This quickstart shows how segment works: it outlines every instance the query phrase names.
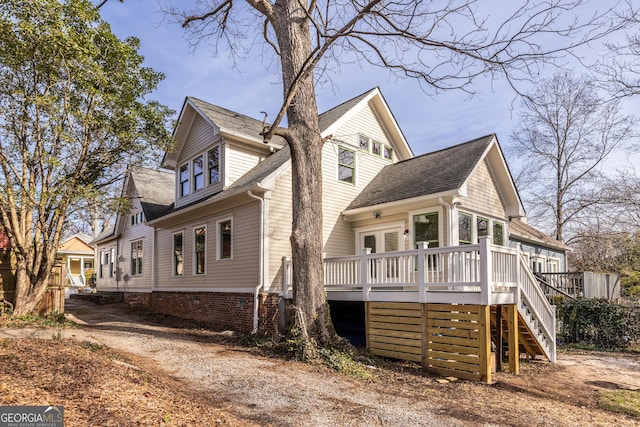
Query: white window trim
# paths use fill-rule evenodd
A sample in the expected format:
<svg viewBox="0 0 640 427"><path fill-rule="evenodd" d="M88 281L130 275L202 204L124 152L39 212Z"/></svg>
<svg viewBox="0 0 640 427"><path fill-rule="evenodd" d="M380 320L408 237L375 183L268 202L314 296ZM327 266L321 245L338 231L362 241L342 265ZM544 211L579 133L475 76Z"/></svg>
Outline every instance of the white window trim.
<svg viewBox="0 0 640 427"><path fill-rule="evenodd" d="M144 239L142 238L136 238L138 239L131 240L129 243L129 250L130 248L129 258L130 264L133 260L133 250L132 252L133 247L132 247L134 243L141 242L142 244L142 259L144 262ZM143 275L142 269L138 267L138 272L137 274L133 274L133 270L132 268L130 272L131 277L138 277Z"/></svg>
<svg viewBox="0 0 640 427"><path fill-rule="evenodd" d="M178 195L180 198L189 196L192 192L191 191L191 170L190 161L181 164L178 168L178 177L177 181L178 191ZM188 188L188 194L182 194L183 183L181 179L182 166L186 166L188 179L187 178Z"/></svg>
<svg viewBox="0 0 640 427"><path fill-rule="evenodd" d="M216 220L216 261L223 261L232 260L234 257L234 224L233 217L229 216ZM230 221L231 225L231 256L227 258L222 258L222 234L220 231L220 223Z"/></svg>
<svg viewBox="0 0 640 427"><path fill-rule="evenodd" d="M352 186L356 186L357 182L358 158L358 149L344 144L338 144L336 150L336 180L340 183ZM353 173L352 178L353 178L352 182L348 182L340 179L340 166L341 166L339 154L340 149L347 150L353 153L354 162L353 167Z"/></svg>
<svg viewBox="0 0 640 427"><path fill-rule="evenodd" d="M444 247L444 226L443 222L444 218L443 207L441 206L430 206L432 207L427 207L417 210L413 210L408 212L409 216L408 227L409 232L410 248L414 249L417 242L414 241L414 216L423 214L436 213L438 214L438 240L440 248Z"/></svg>
<svg viewBox="0 0 640 427"><path fill-rule="evenodd" d="M207 170L205 163L205 154L202 153L194 156L189 163L190 163L190 176L191 184L190 186L191 190L191 194L195 194L197 192L204 190L207 186L205 179ZM201 174L202 176L202 188L196 188L196 181L195 168L194 164L196 159L201 158L202 162Z"/></svg>
<svg viewBox="0 0 640 427"><path fill-rule="evenodd" d="M184 230L179 230L181 231L173 232L172 235L171 255L172 261L172 277L184 277L185 267L185 234ZM182 235L182 274L178 275L176 272L175 246L175 235ZM206 268L206 262L205 264L205 270ZM195 253L195 247L194 250Z"/></svg>
<svg viewBox="0 0 640 427"><path fill-rule="evenodd" d="M479 240L478 235L478 227L477 225L478 217L488 220L488 232L487 236L492 238L492 244L495 244L493 237L493 227L495 223L501 223L503 226L503 247L508 247L508 242L509 244L507 223L505 220L493 218L489 215L482 213L478 213L470 210L462 209L454 209L455 226L450 227L453 239L452 241L454 245L460 245L458 222L459 214L464 214L472 216L472 244L477 244Z"/></svg>
<svg viewBox="0 0 640 427"><path fill-rule="evenodd" d="M383 159L383 160L392 162L394 161L395 151L392 145L384 142L380 140L375 139L365 134L357 134L357 144L356 146L359 152L365 152L375 157ZM368 142L367 149L360 148L360 138L365 138ZM373 153L373 146L374 142L380 144L380 154ZM387 158L384 154L385 147L389 148L391 152L391 157Z"/></svg>
<svg viewBox="0 0 640 427"><path fill-rule="evenodd" d="M204 154L205 160L206 184L205 186L215 185L219 184L222 180L222 145L219 141L205 150ZM214 182L213 183L209 182L210 178L209 157L209 152L214 150L217 146L218 150L218 181Z"/></svg>
<svg viewBox="0 0 640 427"><path fill-rule="evenodd" d="M192 235L193 239L192 252L193 256L192 269L192 275L199 277L207 275L208 262L207 261L207 251L208 239L209 235L206 223L201 225L197 225L192 227ZM205 228L204 262L204 269L203 273L197 273L196 239L195 231L201 228ZM184 246L184 240L183 242L183 248Z"/></svg>

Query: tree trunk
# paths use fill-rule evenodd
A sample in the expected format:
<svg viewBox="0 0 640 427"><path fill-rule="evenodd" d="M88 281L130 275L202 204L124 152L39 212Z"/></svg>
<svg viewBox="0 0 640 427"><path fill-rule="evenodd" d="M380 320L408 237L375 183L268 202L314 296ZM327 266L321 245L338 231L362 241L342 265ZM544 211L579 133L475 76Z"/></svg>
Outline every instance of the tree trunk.
<svg viewBox="0 0 640 427"><path fill-rule="evenodd" d="M13 316L24 316L32 313L36 310L46 291L48 281L48 277L43 279L38 277L33 284L30 278L26 266L24 259L23 261L18 261L16 267L16 298Z"/></svg>
<svg viewBox="0 0 640 427"><path fill-rule="evenodd" d="M292 248L294 304L297 311L296 319L297 325L302 331L304 337L321 345L330 344L337 339L329 314L328 304L325 296L322 253L323 248L322 191L322 177L321 158L323 143L319 130L318 115L314 85L313 74L300 75L312 51L311 37L307 17L301 6L305 3L296 0L276 2L274 28L280 49L284 93L284 97L297 79L301 79L294 98L287 110L288 129L285 136L290 146L292 159L292 181L293 217L291 241Z"/></svg>

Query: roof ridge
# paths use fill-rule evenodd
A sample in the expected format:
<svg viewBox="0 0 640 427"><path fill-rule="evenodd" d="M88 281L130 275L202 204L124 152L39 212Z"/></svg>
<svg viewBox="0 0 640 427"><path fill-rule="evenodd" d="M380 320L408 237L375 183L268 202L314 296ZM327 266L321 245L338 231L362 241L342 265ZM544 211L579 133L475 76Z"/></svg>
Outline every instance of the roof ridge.
<svg viewBox="0 0 640 427"><path fill-rule="evenodd" d="M319 117L324 115L336 109L357 99L362 97L363 98L370 93L377 89L379 90L379 86L376 86L372 88L343 102L339 104L334 106L323 112L318 114Z"/></svg>

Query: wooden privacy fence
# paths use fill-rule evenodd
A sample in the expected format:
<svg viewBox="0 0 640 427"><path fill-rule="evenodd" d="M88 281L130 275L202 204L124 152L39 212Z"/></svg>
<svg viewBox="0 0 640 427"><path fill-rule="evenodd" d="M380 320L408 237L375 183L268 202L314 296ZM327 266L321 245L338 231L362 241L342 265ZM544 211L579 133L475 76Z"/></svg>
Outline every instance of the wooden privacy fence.
<svg viewBox="0 0 640 427"><path fill-rule="evenodd" d="M53 286L48 288L43 298L38 307L38 314L45 315L56 312L62 314L64 313L65 309L65 296L64 287Z"/></svg>
<svg viewBox="0 0 640 427"><path fill-rule="evenodd" d="M562 272L558 273L535 273L542 277L546 283L575 298L583 297L586 298L604 298L610 300L615 300L620 298L620 280L618 274L584 272ZM545 294L552 297L561 294L548 287L544 287Z"/></svg>
<svg viewBox="0 0 640 427"><path fill-rule="evenodd" d="M442 375L453 376L469 380L491 382L492 363L491 344L490 306L484 305L471 305L387 302L366 302L366 321L367 349L376 355L419 362L426 371Z"/></svg>

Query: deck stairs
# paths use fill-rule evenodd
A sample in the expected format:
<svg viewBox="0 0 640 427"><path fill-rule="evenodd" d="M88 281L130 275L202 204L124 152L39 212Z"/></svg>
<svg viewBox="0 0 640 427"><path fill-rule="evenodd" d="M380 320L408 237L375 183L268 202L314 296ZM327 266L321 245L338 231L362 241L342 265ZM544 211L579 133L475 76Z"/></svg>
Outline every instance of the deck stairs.
<svg viewBox="0 0 640 427"><path fill-rule="evenodd" d="M518 332L520 352L525 353L531 358L535 359L538 356L547 357L546 353L542 346L528 325L529 322L524 319L522 314L518 313ZM503 350L506 351L508 342L508 322L505 308L501 306L491 306L491 324L492 340L495 345L500 345L496 342L497 330L497 322L496 318L498 309L502 310L501 316L500 316L502 324L502 340Z"/></svg>

